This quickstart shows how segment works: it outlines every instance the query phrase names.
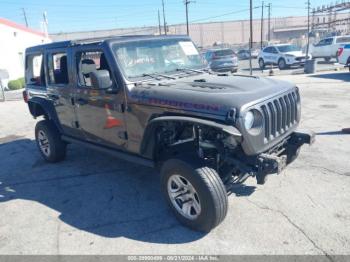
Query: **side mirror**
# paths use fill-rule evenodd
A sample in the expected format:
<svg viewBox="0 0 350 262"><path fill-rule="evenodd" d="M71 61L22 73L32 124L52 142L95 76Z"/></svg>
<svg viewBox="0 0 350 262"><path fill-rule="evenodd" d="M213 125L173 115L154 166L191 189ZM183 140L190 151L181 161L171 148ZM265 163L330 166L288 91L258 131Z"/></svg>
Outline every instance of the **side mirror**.
<svg viewBox="0 0 350 262"><path fill-rule="evenodd" d="M112 83L113 84L108 70L96 70L90 73L90 75L91 83L94 88L101 89L107 89L112 87Z"/></svg>

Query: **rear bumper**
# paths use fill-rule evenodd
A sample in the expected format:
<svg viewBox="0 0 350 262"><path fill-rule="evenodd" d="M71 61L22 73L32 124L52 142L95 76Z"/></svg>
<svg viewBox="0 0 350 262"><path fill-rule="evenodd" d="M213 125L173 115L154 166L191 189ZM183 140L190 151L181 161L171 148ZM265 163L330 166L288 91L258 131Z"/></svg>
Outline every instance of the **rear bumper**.
<svg viewBox="0 0 350 262"><path fill-rule="evenodd" d="M210 69L215 72L226 72L234 70L237 70L238 69L238 65L231 65L229 66L211 66Z"/></svg>

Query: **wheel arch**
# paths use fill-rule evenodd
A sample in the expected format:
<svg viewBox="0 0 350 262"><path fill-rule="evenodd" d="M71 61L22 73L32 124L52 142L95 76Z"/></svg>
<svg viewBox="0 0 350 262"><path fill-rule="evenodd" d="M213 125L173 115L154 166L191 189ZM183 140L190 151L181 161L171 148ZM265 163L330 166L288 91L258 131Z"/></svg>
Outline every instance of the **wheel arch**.
<svg viewBox="0 0 350 262"><path fill-rule="evenodd" d="M154 159L155 150L157 146L155 132L157 128L163 125L168 122L181 122L192 123L195 125L205 126L215 128L222 132L227 133L234 137L239 143L242 141L242 134L234 126L222 124L214 121L197 118L181 116L160 116L150 120L145 130L141 143L140 154L145 157L150 159Z"/></svg>
<svg viewBox="0 0 350 262"><path fill-rule="evenodd" d="M32 116L35 118L42 116L47 119L53 122L57 128L61 131L61 126L58 119L54 106L48 101L42 98L34 97L29 100L28 103L29 110Z"/></svg>

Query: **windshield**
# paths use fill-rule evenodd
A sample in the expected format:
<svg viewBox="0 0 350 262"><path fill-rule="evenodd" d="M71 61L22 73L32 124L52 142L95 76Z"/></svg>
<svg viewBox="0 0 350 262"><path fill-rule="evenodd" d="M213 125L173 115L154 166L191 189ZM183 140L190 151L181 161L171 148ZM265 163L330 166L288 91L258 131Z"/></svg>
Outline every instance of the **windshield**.
<svg viewBox="0 0 350 262"><path fill-rule="evenodd" d="M301 51L302 50L298 47L294 45L285 45L283 46L277 46L278 50L282 53L297 51Z"/></svg>
<svg viewBox="0 0 350 262"><path fill-rule="evenodd" d="M127 78L136 78L154 74L164 74L177 71L183 69L204 69L205 64L198 51L192 42L188 40L172 39L160 40L156 40L140 41L121 44L116 44L112 47L122 68Z"/></svg>

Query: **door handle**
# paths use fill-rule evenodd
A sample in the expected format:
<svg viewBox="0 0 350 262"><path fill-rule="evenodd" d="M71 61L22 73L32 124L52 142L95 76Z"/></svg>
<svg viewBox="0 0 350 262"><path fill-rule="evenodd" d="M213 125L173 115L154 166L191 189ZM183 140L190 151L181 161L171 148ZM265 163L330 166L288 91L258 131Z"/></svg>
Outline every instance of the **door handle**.
<svg viewBox="0 0 350 262"><path fill-rule="evenodd" d="M76 103L80 105L84 105L88 104L88 101L87 100L82 98L78 98L77 100L76 98Z"/></svg>

